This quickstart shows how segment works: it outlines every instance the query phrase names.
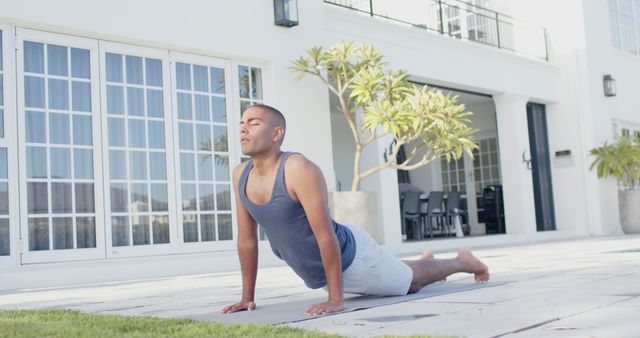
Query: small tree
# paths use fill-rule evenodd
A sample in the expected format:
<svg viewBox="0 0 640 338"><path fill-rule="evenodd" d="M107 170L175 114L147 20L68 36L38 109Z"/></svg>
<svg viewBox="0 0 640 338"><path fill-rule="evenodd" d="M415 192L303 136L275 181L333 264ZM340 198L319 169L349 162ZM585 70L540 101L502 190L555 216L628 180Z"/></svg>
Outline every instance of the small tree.
<svg viewBox="0 0 640 338"><path fill-rule="evenodd" d="M448 161L460 158L465 151L472 157L472 150L477 147L472 138L473 131L468 125L470 112L465 111L465 105L456 103L457 98L442 94L440 90L410 83L406 72L390 70L382 60L383 56L370 45L355 46L354 42L346 43L342 42L329 48L315 47L307 51L307 55L295 60L291 69L298 74L298 81L308 75L312 75L322 80L332 93L338 97L341 110L351 130L356 145L354 163L354 176L352 184L352 191L359 191L361 180L386 168L410 170L423 166L444 155ZM363 149L374 141L390 134L393 139L384 155L384 163L361 171L361 157ZM402 146L405 146L406 160L401 163L396 162L397 156ZM363 115L359 127L355 114L361 111Z"/></svg>
<svg viewBox="0 0 640 338"><path fill-rule="evenodd" d="M606 179L609 175L615 177L620 183L622 189L627 190L640 190L640 141L637 137L623 136L617 139L615 143L611 144L606 143L602 146L591 150L591 155L597 156L591 165L590 170L597 166L597 177Z"/></svg>

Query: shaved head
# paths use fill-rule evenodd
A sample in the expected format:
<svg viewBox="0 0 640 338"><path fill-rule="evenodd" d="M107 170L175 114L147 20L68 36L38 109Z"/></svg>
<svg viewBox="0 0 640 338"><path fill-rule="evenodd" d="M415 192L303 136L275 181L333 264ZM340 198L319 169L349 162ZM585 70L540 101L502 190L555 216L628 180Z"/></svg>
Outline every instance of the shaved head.
<svg viewBox="0 0 640 338"><path fill-rule="evenodd" d="M277 109L271 106L263 104L254 104L245 110L254 109L258 109L268 114L272 119L272 127L281 127L286 133L286 121L282 113ZM282 139L284 139L284 135Z"/></svg>

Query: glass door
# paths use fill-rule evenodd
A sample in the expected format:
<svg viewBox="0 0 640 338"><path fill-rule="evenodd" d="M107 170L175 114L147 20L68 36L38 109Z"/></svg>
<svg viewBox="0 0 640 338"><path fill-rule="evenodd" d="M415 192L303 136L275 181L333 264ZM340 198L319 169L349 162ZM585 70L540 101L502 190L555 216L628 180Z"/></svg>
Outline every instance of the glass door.
<svg viewBox="0 0 640 338"><path fill-rule="evenodd" d="M20 219L23 247L22 263L91 259L104 257L104 227L99 208L102 204L102 181L98 94L98 46L96 41L29 30L17 29L18 114L20 191L21 212Z"/></svg>

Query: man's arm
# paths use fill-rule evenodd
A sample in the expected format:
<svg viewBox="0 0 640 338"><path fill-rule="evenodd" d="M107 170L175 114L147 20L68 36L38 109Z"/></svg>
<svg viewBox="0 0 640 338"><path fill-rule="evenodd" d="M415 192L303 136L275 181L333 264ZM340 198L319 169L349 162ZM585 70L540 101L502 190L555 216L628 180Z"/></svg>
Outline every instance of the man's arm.
<svg viewBox="0 0 640 338"><path fill-rule="evenodd" d="M321 170L313 163L300 155L294 155L286 162L287 178L287 183L294 193L296 198L302 205L315 236L318 244L324 269L326 274L329 297L327 302L313 305L306 309L306 313L310 315L320 315L342 310L343 306L342 265L340 248L333 228L327 202L327 187Z"/></svg>
<svg viewBox="0 0 640 338"><path fill-rule="evenodd" d="M241 301L223 308L222 313L228 313L245 310L252 310L256 307L254 299L257 271L258 255L258 249L257 226L255 221L246 209L239 197L238 184L240 176L246 163L238 166L234 169L233 176L233 180L236 202L238 226L238 234L237 245L242 275L242 297Z"/></svg>

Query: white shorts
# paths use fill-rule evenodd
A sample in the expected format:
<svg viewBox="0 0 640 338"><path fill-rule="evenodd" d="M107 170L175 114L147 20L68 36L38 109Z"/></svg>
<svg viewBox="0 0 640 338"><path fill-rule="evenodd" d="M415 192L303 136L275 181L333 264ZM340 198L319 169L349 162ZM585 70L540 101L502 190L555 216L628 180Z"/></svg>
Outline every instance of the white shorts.
<svg viewBox="0 0 640 338"><path fill-rule="evenodd" d="M343 273L343 288L345 293L351 293L384 296L392 296L407 295L413 278L413 272L411 268L402 261L385 250L367 233L363 230L354 226L347 225L354 235L356 246L356 251L354 259L351 265Z"/></svg>

